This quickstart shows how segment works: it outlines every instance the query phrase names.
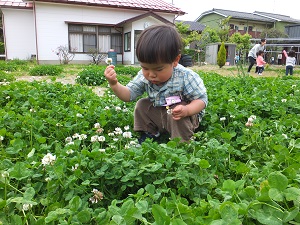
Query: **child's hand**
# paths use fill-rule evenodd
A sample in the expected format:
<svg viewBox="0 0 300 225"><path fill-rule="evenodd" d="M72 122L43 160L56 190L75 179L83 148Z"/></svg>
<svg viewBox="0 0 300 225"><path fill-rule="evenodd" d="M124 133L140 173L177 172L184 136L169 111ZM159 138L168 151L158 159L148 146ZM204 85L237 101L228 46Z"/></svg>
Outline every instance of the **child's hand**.
<svg viewBox="0 0 300 225"><path fill-rule="evenodd" d="M183 105L177 105L172 111L172 116L174 120L180 120L180 119L185 117L188 116L188 110L187 106Z"/></svg>
<svg viewBox="0 0 300 225"><path fill-rule="evenodd" d="M114 85L117 84L118 80L117 79L117 75L114 69L114 65L110 65L106 67L104 74L106 78L110 85Z"/></svg>

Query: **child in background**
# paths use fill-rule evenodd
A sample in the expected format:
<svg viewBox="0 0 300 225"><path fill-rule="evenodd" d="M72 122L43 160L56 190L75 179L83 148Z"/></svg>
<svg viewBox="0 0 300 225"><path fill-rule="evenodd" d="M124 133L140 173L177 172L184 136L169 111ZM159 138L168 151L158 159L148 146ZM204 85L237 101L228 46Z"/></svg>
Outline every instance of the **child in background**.
<svg viewBox="0 0 300 225"><path fill-rule="evenodd" d="M294 50L290 50L288 54L287 54L285 50L283 50L283 54L285 55L286 59L286 74L287 76L290 72L290 75L293 75L293 68L294 68L296 63L295 52Z"/></svg>
<svg viewBox="0 0 300 225"><path fill-rule="evenodd" d="M239 53L236 53L235 58L235 64L239 64L238 63L240 59L239 55L237 54Z"/></svg>
<svg viewBox="0 0 300 225"><path fill-rule="evenodd" d="M181 138L181 141L188 142L193 135L195 130L199 125L208 101L206 89L200 76L195 72L178 64L181 56L182 43L181 36L174 27L166 25L157 25L146 28L141 34L137 42L136 51L136 55L141 65L141 69L135 77L125 86L119 83L113 65L109 65L105 70L104 74L109 83L110 87L117 97L126 102L133 101L146 92L148 97L139 99L137 102L134 113L134 131L140 132L139 144L143 143L147 137L156 140L163 133L168 133L171 138Z"/></svg>
<svg viewBox="0 0 300 225"><path fill-rule="evenodd" d="M262 75L262 73L264 70L264 66L266 63L263 57L264 55L264 51L260 50L259 50L257 54L256 62L258 71L258 75Z"/></svg>

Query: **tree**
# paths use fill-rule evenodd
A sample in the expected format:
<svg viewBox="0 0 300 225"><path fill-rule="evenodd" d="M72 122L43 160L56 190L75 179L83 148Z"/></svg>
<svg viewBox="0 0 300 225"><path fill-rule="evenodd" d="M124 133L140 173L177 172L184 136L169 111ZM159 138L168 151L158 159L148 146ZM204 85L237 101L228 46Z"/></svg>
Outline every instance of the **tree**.
<svg viewBox="0 0 300 225"><path fill-rule="evenodd" d="M226 53L225 44L226 43L222 42L219 50L218 53L217 59L217 63L221 69L225 64L226 60Z"/></svg>
<svg viewBox="0 0 300 225"><path fill-rule="evenodd" d="M220 29L219 29L218 33L220 38L222 42L227 42L229 38L230 29L229 22L231 18L231 16L228 17L222 20L221 21L219 24Z"/></svg>
<svg viewBox="0 0 300 225"><path fill-rule="evenodd" d="M260 37L263 38L286 38L289 36L283 32L280 31L274 28L269 28L271 29L266 29L261 32Z"/></svg>
<svg viewBox="0 0 300 225"><path fill-rule="evenodd" d="M195 41L199 41L202 35L195 31L190 31L189 28L191 26L187 24L183 24L183 22L179 22L175 24L176 26L177 31L180 33L182 40L183 46L182 53L184 53L186 47L191 43Z"/></svg>

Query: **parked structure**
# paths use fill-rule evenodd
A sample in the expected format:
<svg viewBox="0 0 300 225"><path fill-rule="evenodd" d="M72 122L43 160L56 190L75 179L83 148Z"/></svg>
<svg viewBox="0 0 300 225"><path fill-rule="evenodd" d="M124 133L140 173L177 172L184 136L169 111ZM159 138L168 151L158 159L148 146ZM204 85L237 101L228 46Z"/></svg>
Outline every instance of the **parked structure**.
<svg viewBox="0 0 300 225"><path fill-rule="evenodd" d="M164 23L173 25L177 16L185 14L183 11L171 4L162 1L150 0L133 0L113 1L101 0L97 1L91 0L11 0L0 0L0 8L3 14L4 40L6 49L5 54L6 59L9 60L16 58L23 60L32 58L36 58L39 63L58 63L57 48L60 46L67 46L70 52L75 54L73 62L78 63L88 62L92 59L88 56L91 50L95 50L99 53L106 53L111 49L117 52L117 59L118 63L129 64L135 64L137 61L135 57L135 45L142 30L151 25Z"/></svg>

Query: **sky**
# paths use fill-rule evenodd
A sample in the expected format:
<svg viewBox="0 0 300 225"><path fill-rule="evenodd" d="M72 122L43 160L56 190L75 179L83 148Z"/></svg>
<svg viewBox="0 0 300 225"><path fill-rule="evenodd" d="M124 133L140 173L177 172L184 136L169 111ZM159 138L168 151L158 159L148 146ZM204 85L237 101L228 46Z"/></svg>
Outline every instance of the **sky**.
<svg viewBox="0 0 300 225"><path fill-rule="evenodd" d="M241 0L208 0L204 1L198 0L164 0L165 2L172 3L183 11L187 13L186 15L178 17L177 20L194 21L198 17L204 12L210 10L214 8L220 9L237 11L242 12L252 13L255 11L274 13L289 16L292 18L300 20L300 13L298 5L299 5L299 0L247 0L249 1Z"/></svg>

